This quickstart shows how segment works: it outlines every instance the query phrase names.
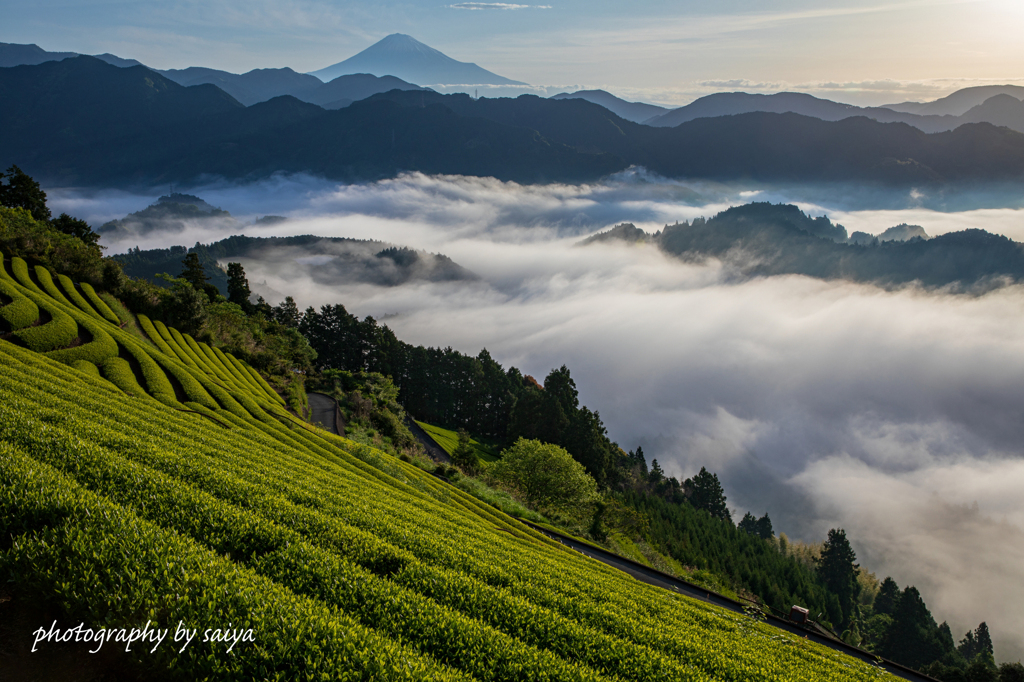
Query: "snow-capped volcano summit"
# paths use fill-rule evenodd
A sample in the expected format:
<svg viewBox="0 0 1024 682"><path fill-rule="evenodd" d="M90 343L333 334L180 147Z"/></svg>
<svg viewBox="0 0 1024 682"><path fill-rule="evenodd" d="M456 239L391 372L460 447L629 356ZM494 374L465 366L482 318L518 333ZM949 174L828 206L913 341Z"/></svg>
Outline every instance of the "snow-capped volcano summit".
<svg viewBox="0 0 1024 682"><path fill-rule="evenodd" d="M342 75L364 73L380 76L392 75L406 81L426 86L437 85L526 85L520 82L508 79L486 70L472 63L459 62L407 35L397 33L388 36L354 56L339 63L311 73L325 82Z"/></svg>

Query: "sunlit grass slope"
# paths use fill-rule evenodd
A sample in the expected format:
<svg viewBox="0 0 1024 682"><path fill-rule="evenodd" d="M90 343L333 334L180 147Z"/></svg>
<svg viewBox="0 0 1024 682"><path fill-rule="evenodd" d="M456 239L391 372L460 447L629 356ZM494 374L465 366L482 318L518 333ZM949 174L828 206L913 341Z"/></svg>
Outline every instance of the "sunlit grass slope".
<svg viewBox="0 0 1024 682"><path fill-rule="evenodd" d="M450 455L454 452L458 445L458 433L454 431L422 422L416 421L416 424L420 426L436 443ZM488 462L497 461L498 458L495 453L493 448L479 442L476 439L470 438L470 445L476 455L481 459Z"/></svg>
<svg viewBox="0 0 1024 682"><path fill-rule="evenodd" d="M560 546L409 464L298 422L257 375L240 362L153 321L139 320L152 343L119 329L91 295L16 260L0 277L0 313L9 339L0 341L0 574L18 598L47 603L63 612L67 625L141 626L148 620L172 630L180 620L193 628L252 627L256 642L239 644L232 653L195 642L182 653L170 645L131 654L152 680L170 674L182 679L379 680L868 680L884 675L879 670L741 615L656 589Z"/></svg>

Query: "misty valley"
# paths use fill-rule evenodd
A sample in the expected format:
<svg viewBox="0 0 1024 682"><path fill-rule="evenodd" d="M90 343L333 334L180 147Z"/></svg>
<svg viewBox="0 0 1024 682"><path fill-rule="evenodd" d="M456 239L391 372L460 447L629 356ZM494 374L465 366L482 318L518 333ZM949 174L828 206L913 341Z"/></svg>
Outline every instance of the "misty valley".
<svg viewBox="0 0 1024 682"><path fill-rule="evenodd" d="M858 107L802 93L714 92L677 107L624 100L598 88L543 92L395 33L347 60L308 73L273 67L238 73L203 67L155 69L137 60L0 43L0 544L0 664L21 679L108 679L803 680L1024 681L1024 420L1024 86L984 84L923 102ZM156 640L200 631L247 632L227 655L215 640ZM106 643L101 655L60 634L75 631ZM113 638L139 632L140 648Z"/></svg>

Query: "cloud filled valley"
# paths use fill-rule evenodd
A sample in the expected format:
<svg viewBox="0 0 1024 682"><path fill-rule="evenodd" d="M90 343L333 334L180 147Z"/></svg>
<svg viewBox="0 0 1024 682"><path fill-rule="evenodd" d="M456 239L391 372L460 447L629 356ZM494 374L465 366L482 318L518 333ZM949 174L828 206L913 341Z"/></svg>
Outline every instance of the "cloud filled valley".
<svg viewBox="0 0 1024 682"><path fill-rule="evenodd" d="M401 339L414 344L450 346L472 355L485 346L499 362L540 378L563 363L571 369L582 403L600 412L612 438L628 451L639 445L671 474L683 479L705 466L721 476L735 520L746 511L770 515L776 529L797 540L821 541L830 527L845 527L863 566L919 588L938 621L948 620L957 638L987 619L1000 660L1024 658L1024 614L1012 606L1024 600L1024 461L1020 448L1024 438L1024 285L1011 285L973 297L907 287L892 290L794 275L737 280L717 261L694 264L673 259L649 245L599 244L579 248L579 239L625 220L653 233L668 223L707 216L748 201L791 201L813 216L825 214L848 229L877 234L899 223L921 225L930 236L975 227L1024 241L1024 224L1015 203L986 198L959 212L942 212L939 199L896 193L877 195L866 189L766 189L664 181L633 169L598 185L523 185L489 179L411 174L373 184L341 185L299 177L280 177L252 186L211 186L187 190L236 216L248 236L314 235L378 240L448 256L481 279L382 286L358 282L326 288L312 280L306 267L285 255L247 259L244 266L253 289L290 293L302 307L342 302L354 314L383 319ZM97 225L147 206L155 197L48 189L55 212L68 211ZM239 232L238 227L195 223L173 233L153 232L106 243L110 252L211 242ZM288 216L286 222L252 225L257 216Z"/></svg>

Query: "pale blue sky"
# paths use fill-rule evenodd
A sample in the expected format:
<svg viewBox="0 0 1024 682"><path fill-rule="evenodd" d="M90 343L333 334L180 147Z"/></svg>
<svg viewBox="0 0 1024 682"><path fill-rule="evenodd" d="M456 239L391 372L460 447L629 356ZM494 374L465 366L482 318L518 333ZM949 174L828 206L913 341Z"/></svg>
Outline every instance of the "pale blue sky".
<svg viewBox="0 0 1024 682"><path fill-rule="evenodd" d="M831 2L728 0L708 2L653 0L548 0L514 3L464 3L427 0L348 2L317 0L173 0L161 2L134 0L4 0L0 42L37 43L45 49L93 53L110 52L163 69L199 65L240 72L253 68L283 66L309 72L345 59L392 32L406 33L462 61L472 61L503 76L537 85L560 87L603 87L623 97L680 105L708 92L726 90L773 92L790 88L857 104L877 104L908 99L931 99L966 85L1000 82L1024 83L1024 4L1017 0L848 0Z"/></svg>

